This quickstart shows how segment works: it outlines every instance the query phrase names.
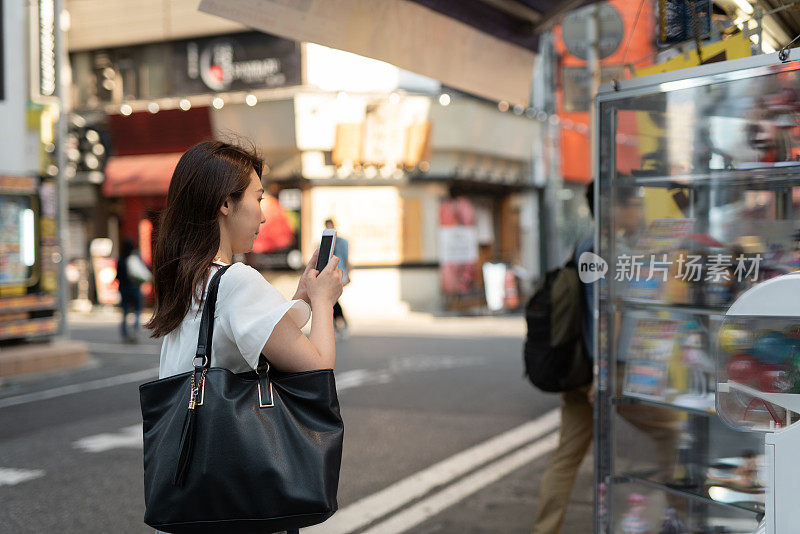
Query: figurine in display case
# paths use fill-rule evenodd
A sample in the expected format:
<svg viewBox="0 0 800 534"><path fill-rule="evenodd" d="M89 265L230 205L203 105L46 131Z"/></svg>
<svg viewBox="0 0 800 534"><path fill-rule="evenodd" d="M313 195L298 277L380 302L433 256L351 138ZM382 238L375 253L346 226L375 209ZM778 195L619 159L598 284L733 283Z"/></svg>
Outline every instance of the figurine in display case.
<svg viewBox="0 0 800 534"><path fill-rule="evenodd" d="M667 507L665 511L665 516L658 534L687 534L688 530L685 524L680 519L676 510L671 507Z"/></svg>
<svg viewBox="0 0 800 534"><path fill-rule="evenodd" d="M683 327L683 334L678 349L681 363L687 374L687 384L685 392L675 397L674 401L679 405L692 406L705 409L714 405L714 389L709 385L715 374L715 365L706 348L707 344L705 334L700 325L695 321L687 321Z"/></svg>
<svg viewBox="0 0 800 534"><path fill-rule="evenodd" d="M652 526L646 515L648 500L645 496L638 493L630 493L627 498L628 510L623 516L621 524L622 532L626 534L643 534L652 532Z"/></svg>
<svg viewBox="0 0 800 534"><path fill-rule="evenodd" d="M700 397L706 397L709 393L709 378L714 372L714 363L704 349L704 343L702 333L696 327L696 323L690 323L693 327L686 335L682 346L681 361L686 365L690 372L689 392L693 395Z"/></svg>

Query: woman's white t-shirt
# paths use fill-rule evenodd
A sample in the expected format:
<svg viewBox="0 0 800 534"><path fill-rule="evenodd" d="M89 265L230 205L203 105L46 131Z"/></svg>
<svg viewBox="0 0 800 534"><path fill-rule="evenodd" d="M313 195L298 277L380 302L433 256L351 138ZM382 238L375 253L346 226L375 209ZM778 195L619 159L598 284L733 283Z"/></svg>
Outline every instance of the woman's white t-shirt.
<svg viewBox="0 0 800 534"><path fill-rule="evenodd" d="M264 279L258 271L242 263L235 263L221 276L215 312L211 360L210 367L223 367L235 373L251 371L257 367L259 355L277 323L288 313L300 329L308 322L311 314L310 306L302 300L287 301L279 291ZM159 379L192 370L197 347L202 311L194 300L190 310L179 327L164 336L160 358ZM214 263L210 269L209 282L213 275L223 264ZM207 284L202 293L207 292Z"/></svg>

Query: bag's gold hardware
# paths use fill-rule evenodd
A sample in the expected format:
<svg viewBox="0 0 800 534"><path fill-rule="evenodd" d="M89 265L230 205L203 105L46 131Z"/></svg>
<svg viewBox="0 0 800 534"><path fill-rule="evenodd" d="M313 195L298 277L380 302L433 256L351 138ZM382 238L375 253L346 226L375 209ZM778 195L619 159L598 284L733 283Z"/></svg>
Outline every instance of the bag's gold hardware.
<svg viewBox="0 0 800 534"><path fill-rule="evenodd" d="M269 400L265 403L262 396L262 392L261 383L259 379L258 385L259 407L264 408L270 407L274 407L274 401L272 385L272 380L269 381Z"/></svg>
<svg viewBox="0 0 800 534"><path fill-rule="evenodd" d="M191 410L195 409L195 406L199 406L203 404L204 396L204 390L206 373L207 369L203 369L198 384L195 384L195 373L192 373L190 380L190 386L189 409ZM199 402L195 402L197 401L198 392L201 396Z"/></svg>

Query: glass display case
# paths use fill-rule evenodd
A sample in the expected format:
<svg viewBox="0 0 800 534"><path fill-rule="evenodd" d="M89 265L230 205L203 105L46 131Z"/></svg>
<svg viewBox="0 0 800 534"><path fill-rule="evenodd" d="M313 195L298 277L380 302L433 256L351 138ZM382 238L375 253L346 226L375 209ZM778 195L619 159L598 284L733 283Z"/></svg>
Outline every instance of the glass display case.
<svg viewBox="0 0 800 534"><path fill-rule="evenodd" d="M784 63L775 54L720 63L603 86L597 98L594 167L596 179L596 261L607 263L606 276L599 281L595 304L596 404L596 533L657 533L756 532L766 501L764 433L798 416L775 403L754 400L747 387L763 392L800 392L800 378L793 375L795 355L800 366L800 296L783 296L797 306L797 319L786 315L781 322L726 318L727 309L745 290L774 277L800 270L800 65L800 53L794 51ZM720 376L729 385L717 405L715 393ZM728 355L717 370L717 349Z"/></svg>

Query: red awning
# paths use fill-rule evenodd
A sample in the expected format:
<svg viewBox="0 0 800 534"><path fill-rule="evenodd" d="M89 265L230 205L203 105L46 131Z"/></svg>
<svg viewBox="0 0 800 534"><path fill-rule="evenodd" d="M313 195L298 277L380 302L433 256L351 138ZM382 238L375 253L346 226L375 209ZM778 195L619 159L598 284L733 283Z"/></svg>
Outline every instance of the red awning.
<svg viewBox="0 0 800 534"><path fill-rule="evenodd" d="M167 154L153 154L111 157L108 161L105 170L106 177L103 187L103 194L107 197L132 196L159 196L166 195L173 172L182 153L171 153Z"/></svg>

